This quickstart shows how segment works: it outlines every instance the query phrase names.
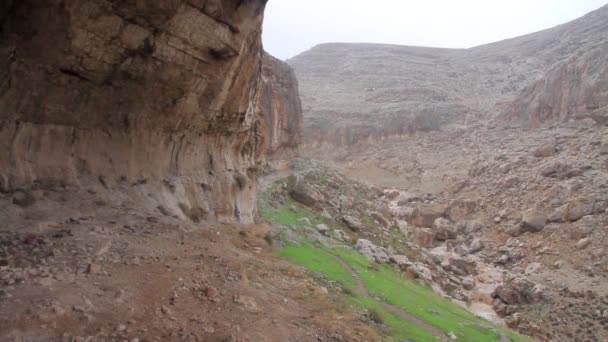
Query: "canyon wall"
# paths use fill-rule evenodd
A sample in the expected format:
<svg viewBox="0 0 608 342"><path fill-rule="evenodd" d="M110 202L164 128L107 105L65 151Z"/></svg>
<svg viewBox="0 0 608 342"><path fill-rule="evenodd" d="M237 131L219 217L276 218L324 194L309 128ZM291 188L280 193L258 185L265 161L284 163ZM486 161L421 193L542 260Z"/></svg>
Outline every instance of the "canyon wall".
<svg viewBox="0 0 608 342"><path fill-rule="evenodd" d="M302 109L296 75L290 66L266 53L264 53L262 65L262 76L260 94L258 106L259 119L258 123L259 133L259 163L268 165L272 169L285 169L288 163L297 153L297 149L301 139L302 119Z"/></svg>
<svg viewBox="0 0 608 342"><path fill-rule="evenodd" d="M508 105L502 116L504 122L518 122L530 127L535 127L547 122L554 122L590 118L601 124L608 124L608 43L603 43L597 47L558 66L537 82L524 89L514 101Z"/></svg>
<svg viewBox="0 0 608 342"><path fill-rule="evenodd" d="M137 198L138 202L169 214L195 220L206 219L248 223L254 220L258 144L260 139L256 132L262 53L261 28L266 0L159 0L153 1L49 0L6 1L0 8L0 145L0 187L2 191L27 191L38 188L73 187L108 193L126 193Z"/></svg>

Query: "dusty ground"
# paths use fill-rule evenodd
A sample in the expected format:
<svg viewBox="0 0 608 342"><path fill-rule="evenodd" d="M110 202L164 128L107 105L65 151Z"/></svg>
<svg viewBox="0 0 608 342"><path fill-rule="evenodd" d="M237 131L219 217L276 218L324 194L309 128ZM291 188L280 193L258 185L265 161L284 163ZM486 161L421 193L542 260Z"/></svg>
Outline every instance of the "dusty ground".
<svg viewBox="0 0 608 342"><path fill-rule="evenodd" d="M157 212L138 210L129 203L104 203L94 193L45 190L35 192L36 201L25 206L13 204L14 195L1 194L0 263L0 340L5 341L371 341L380 339L373 329L361 323L349 307L335 298L301 270L277 259L266 239L267 229L264 225L243 226L184 222Z"/></svg>

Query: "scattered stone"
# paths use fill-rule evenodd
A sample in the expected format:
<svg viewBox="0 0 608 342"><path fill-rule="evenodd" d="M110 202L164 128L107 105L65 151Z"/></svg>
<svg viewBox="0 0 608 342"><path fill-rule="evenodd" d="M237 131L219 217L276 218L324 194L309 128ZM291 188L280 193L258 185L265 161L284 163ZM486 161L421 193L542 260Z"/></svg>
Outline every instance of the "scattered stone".
<svg viewBox="0 0 608 342"><path fill-rule="evenodd" d="M391 256L390 257L390 262L399 266L403 268L410 265L411 263L408 257L404 255L393 255Z"/></svg>
<svg viewBox="0 0 608 342"><path fill-rule="evenodd" d="M541 301L545 295L545 290L543 286L536 284L524 277L518 276L520 277L509 277L504 284L497 287L492 295L495 298L500 298L505 303L509 305L530 304Z"/></svg>
<svg viewBox="0 0 608 342"><path fill-rule="evenodd" d="M444 241L457 238L458 232L458 227L453 223L446 218L440 217L435 220L433 224L435 235L435 239L442 241Z"/></svg>
<svg viewBox="0 0 608 342"><path fill-rule="evenodd" d="M473 290L476 286L476 282L474 278L470 277L466 277L462 279L461 283L464 289L467 290Z"/></svg>
<svg viewBox="0 0 608 342"><path fill-rule="evenodd" d="M90 274L97 274L101 273L101 267L99 264L91 263L87 266L87 273Z"/></svg>
<svg viewBox="0 0 608 342"><path fill-rule="evenodd" d="M18 206L26 208L31 206L35 203L36 199L35 198L31 193L23 191L18 191L13 194L12 203Z"/></svg>
<svg viewBox="0 0 608 342"><path fill-rule="evenodd" d="M573 167L558 161L556 161L546 166L541 169L540 174L545 177L551 178L562 179L567 179L583 175L584 171L580 169L576 168L571 168Z"/></svg>
<svg viewBox="0 0 608 342"><path fill-rule="evenodd" d="M360 239L356 241L355 249L369 259L378 263L383 264L388 263L390 260L389 254L387 250L381 247L377 246L370 241L365 239Z"/></svg>
<svg viewBox="0 0 608 342"><path fill-rule="evenodd" d="M413 263L406 269L406 278L411 279L420 279L427 283L432 283L433 279L431 270L423 264L419 263Z"/></svg>
<svg viewBox="0 0 608 342"><path fill-rule="evenodd" d="M564 264L564 261L563 260L559 260L554 263L554 267L557 269L559 269L563 268Z"/></svg>
<svg viewBox="0 0 608 342"><path fill-rule="evenodd" d="M327 225L323 224L318 224L316 227L317 231L322 234L325 235L327 235L329 233L330 229Z"/></svg>
<svg viewBox="0 0 608 342"><path fill-rule="evenodd" d="M214 287L211 286L207 287L202 291L207 298L212 299L218 298L220 296L220 292Z"/></svg>
<svg viewBox="0 0 608 342"><path fill-rule="evenodd" d="M448 261L449 265L455 273L465 276L473 274L477 274L477 263L474 259L467 257L451 257Z"/></svg>
<svg viewBox="0 0 608 342"><path fill-rule="evenodd" d="M434 203L432 204L419 204L415 209L410 219L411 221L410 223L418 227L432 227L436 219L445 215L447 210L447 206L443 204Z"/></svg>
<svg viewBox="0 0 608 342"><path fill-rule="evenodd" d="M534 157L544 158L553 156L557 152L557 148L554 143L548 143L536 149L533 153Z"/></svg>
<svg viewBox="0 0 608 342"><path fill-rule="evenodd" d="M468 249L469 253L474 254L480 252L482 249L483 251L484 246L483 242L479 239L478 238L474 238L470 243L468 247Z"/></svg>
<svg viewBox="0 0 608 342"><path fill-rule="evenodd" d="M542 268L542 264L541 264L537 262L533 262L528 265L525 270L525 274L527 274L529 275L538 273Z"/></svg>
<svg viewBox="0 0 608 342"><path fill-rule="evenodd" d="M435 239L435 234L431 229L427 228L416 228L414 231L414 239L415 243L419 245L421 247L427 248L431 248L433 247L433 243Z"/></svg>
<svg viewBox="0 0 608 342"><path fill-rule="evenodd" d="M289 177L287 185L287 190L289 194L294 200L303 204L307 206L312 207L321 202L323 198L321 194L311 185L307 183L302 175L293 175Z"/></svg>
<svg viewBox="0 0 608 342"><path fill-rule="evenodd" d="M578 250L582 250L588 247L591 243L591 239L589 238L583 238L577 242L576 247Z"/></svg>
<svg viewBox="0 0 608 342"><path fill-rule="evenodd" d="M363 224L357 219L351 216L344 216L343 215L342 220L352 231L357 232L362 230L363 228Z"/></svg>
<svg viewBox="0 0 608 342"><path fill-rule="evenodd" d="M385 218L381 213L377 212L373 211L375 212L370 212L370 217L383 227L385 228L389 228L391 225L391 224L388 219Z"/></svg>
<svg viewBox="0 0 608 342"><path fill-rule="evenodd" d="M335 238L339 240L339 241L348 242L350 241L350 238L344 231L340 230L335 230L334 232Z"/></svg>
<svg viewBox="0 0 608 342"><path fill-rule="evenodd" d="M532 209L524 213L522 218L521 227L524 232L532 232L534 233L542 231L545 226L547 222L547 218L545 214L541 211L536 209Z"/></svg>

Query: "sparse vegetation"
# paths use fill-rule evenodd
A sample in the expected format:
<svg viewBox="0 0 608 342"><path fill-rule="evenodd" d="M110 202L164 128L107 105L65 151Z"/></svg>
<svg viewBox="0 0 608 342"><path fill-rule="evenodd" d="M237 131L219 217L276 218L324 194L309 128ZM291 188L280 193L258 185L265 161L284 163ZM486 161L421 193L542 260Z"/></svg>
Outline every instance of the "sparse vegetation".
<svg viewBox="0 0 608 342"><path fill-rule="evenodd" d="M447 333L452 332L464 341L498 341L499 334L503 334L515 341L531 341L531 339L521 336L479 318L462 308L442 298L430 289L412 281L404 279L390 268L385 266L369 268L370 262L363 256L347 248L339 248L329 249L308 244L301 246L290 246L279 252L280 256L317 274L321 274L329 281L339 285L348 299L356 308L368 311L368 317L377 324L384 324L390 329L387 333L391 337L410 339L417 341L429 341L436 340L429 333L413 325L406 320L389 313L372 300L357 292L354 279L348 270L344 269L335 258L338 257L345 261L361 275L369 292L382 301L401 308Z"/></svg>

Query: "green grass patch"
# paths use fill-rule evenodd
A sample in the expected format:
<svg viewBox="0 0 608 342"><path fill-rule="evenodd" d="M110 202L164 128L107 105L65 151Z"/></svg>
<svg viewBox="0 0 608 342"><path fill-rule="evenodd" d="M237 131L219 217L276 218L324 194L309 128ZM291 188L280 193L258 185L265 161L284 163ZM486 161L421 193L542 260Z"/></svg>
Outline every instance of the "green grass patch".
<svg viewBox="0 0 608 342"><path fill-rule="evenodd" d="M393 315L384 309L378 304L372 300L357 292L355 280L348 270L344 269L338 262L335 257L324 250L320 248L316 248L310 245L305 245L301 246L291 246L284 249L279 252L280 256L293 263L302 266L310 271L324 275L326 279L340 284L346 294L347 300L356 308L362 310L374 311L380 314L386 326L390 329L388 336L403 340L424 341L437 341L436 338L424 330L404 319Z"/></svg>
<svg viewBox="0 0 608 342"><path fill-rule="evenodd" d="M414 281L407 280L387 266L382 266L374 270L368 267L370 262L367 258L349 249L337 248L330 251L337 255L357 271L361 276L369 292L389 304L400 307L426 322L440 329L446 333L453 332L459 337L459 341L495 341L499 338L497 332L504 334L515 341L532 341L531 339L518 335L501 327L492 324L480 318L463 308L443 298L435 293L429 288L421 285Z"/></svg>

